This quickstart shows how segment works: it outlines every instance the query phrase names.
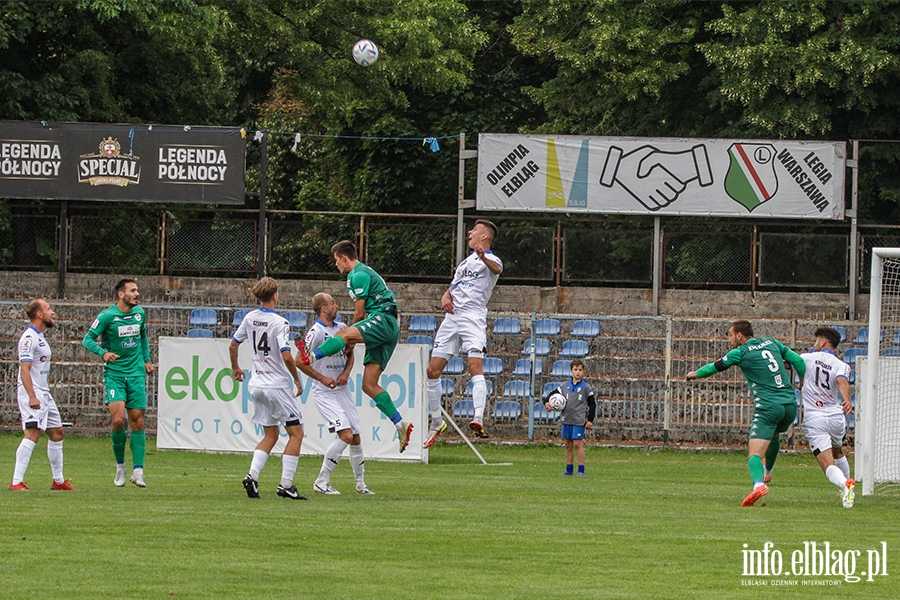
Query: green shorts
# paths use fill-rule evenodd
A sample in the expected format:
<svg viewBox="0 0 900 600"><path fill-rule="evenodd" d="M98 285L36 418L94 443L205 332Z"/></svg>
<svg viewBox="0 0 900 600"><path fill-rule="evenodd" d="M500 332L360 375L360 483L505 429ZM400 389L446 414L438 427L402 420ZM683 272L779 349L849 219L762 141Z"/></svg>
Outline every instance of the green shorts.
<svg viewBox="0 0 900 600"><path fill-rule="evenodd" d="M105 377L105 404L108 405L113 402L124 401L126 409L134 409L147 410L146 378L143 376L133 376L113 375L107 374Z"/></svg>
<svg viewBox="0 0 900 600"><path fill-rule="evenodd" d="M755 409L749 434L749 439L763 439L770 440L782 432L787 431L794 421L797 415L797 403L792 403L770 405L765 404Z"/></svg>
<svg viewBox="0 0 900 600"><path fill-rule="evenodd" d="M354 324L362 335L366 348L366 353L364 359L364 364L375 363L380 365L384 371L399 341L400 333L398 322L396 316L380 313L376 313Z"/></svg>

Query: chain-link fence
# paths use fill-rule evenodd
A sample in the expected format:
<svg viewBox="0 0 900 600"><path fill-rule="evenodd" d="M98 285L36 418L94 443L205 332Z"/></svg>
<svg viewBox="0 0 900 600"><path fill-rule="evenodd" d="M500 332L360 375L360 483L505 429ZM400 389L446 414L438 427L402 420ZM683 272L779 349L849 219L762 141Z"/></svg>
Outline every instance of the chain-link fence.
<svg viewBox="0 0 900 600"><path fill-rule="evenodd" d="M12 204L0 201L0 269L58 270L60 248L66 248L66 270L81 272L243 277L259 270L260 227L258 211L250 209L164 207L114 204L70 205L63 211L59 203ZM850 225L727 221L665 221L661 224L662 285L671 288L715 287L720 289L821 290L850 290ZM350 239L360 247L362 259L389 280L444 281L454 269L457 241L457 215L338 213L274 210L265 215L265 271L276 276L337 277L330 248L337 240ZM489 216L501 229L493 248L505 263L501 284L652 286L654 237L650 219L610 219L602 216L569 218L498 215ZM867 291L871 247L900 245L900 227L866 225L858 227L860 262L858 289ZM481 215L468 215L464 224L467 231ZM65 244L60 244L62 231L66 233Z"/></svg>

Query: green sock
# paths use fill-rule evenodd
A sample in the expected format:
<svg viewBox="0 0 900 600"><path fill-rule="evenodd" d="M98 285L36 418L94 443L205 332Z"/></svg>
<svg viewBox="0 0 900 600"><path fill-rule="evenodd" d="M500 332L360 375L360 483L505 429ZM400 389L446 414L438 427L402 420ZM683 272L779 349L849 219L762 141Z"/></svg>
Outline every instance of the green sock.
<svg viewBox="0 0 900 600"><path fill-rule="evenodd" d="M778 433L770 442L765 455L765 468L770 471L772 470L779 453L780 447L780 435Z"/></svg>
<svg viewBox="0 0 900 600"><path fill-rule="evenodd" d="M323 356L330 356L338 354L345 346L345 342L343 338L339 336L335 336L328 339L319 346L317 350L321 351Z"/></svg>
<svg viewBox="0 0 900 600"><path fill-rule="evenodd" d="M126 430L124 428L118 431L114 430L111 430L112 443L114 455L117 464L123 464L125 460L125 448L127 436Z"/></svg>
<svg viewBox="0 0 900 600"><path fill-rule="evenodd" d="M764 469L762 458L756 455L753 455L748 458L748 467L751 478L754 484L763 481Z"/></svg>
<svg viewBox="0 0 900 600"><path fill-rule="evenodd" d="M146 432L142 430L137 432L133 430L131 434L130 445L133 457L133 464L134 468L143 468L145 458L146 444Z"/></svg>
<svg viewBox="0 0 900 600"><path fill-rule="evenodd" d="M372 398L377 408L389 418L392 418L398 412L388 392L383 391Z"/></svg>

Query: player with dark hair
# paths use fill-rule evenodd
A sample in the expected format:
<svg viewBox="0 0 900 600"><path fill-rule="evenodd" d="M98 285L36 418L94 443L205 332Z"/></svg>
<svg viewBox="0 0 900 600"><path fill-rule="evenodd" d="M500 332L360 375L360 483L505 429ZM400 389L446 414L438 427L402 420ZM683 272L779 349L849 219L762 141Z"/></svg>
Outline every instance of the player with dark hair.
<svg viewBox="0 0 900 600"><path fill-rule="evenodd" d="M801 394L804 409L802 427L814 456L830 482L840 488L843 507L849 508L853 507L855 495L855 480L851 478L849 464L842 451L842 443L846 430L845 414L853 413L850 395L850 383L851 367L836 357L835 352L841 340L840 334L832 328L820 327L814 332L815 340L812 352L801 354L806 366L806 375L801 382ZM767 479L771 479L771 467L766 472Z"/></svg>
<svg viewBox="0 0 900 600"><path fill-rule="evenodd" d="M377 272L359 261L357 249L353 243L345 240L333 245L332 251L337 269L347 276L348 293L355 302L353 324L339 332L314 350L309 350L302 340L298 340L299 360L303 365L309 366L322 357L333 356L358 343L364 343L366 348L362 388L364 393L374 400L375 405L394 423L398 433L400 452L405 451L414 425L405 421L395 406L388 392L380 386L379 380L399 340L398 310L394 295Z"/></svg>
<svg viewBox="0 0 900 600"><path fill-rule="evenodd" d="M103 359L105 379L105 402L109 409L112 421L111 436L116 465L115 486L122 487L126 484L125 449L127 436L126 423L131 427L130 445L133 458L133 473L130 479L132 483L140 487L146 487L144 464L146 449L145 414L147 406L146 376L153 372L144 310L139 306L140 296L137 284L133 279L124 278L115 285L116 303L100 313L83 338L83 346Z"/></svg>
<svg viewBox="0 0 900 600"><path fill-rule="evenodd" d="M497 228L491 221L479 219L468 233L468 244L473 252L458 265L448 290L441 297L441 306L445 314L436 335L430 362L427 370L429 411L431 415L431 423L424 447L430 447L446 427L441 412L441 395L440 375L450 359L461 351L467 352L469 371L472 383L472 394L475 413L470 427L476 437L487 437L483 424L483 415L486 403L487 389L483 368L483 360L486 348L487 305L503 268L502 261L490 250L498 232Z"/></svg>
<svg viewBox="0 0 900 600"><path fill-rule="evenodd" d="M786 431L792 424L798 412L791 379L784 365L785 360L793 365L800 377L805 376L806 364L800 356L775 339L754 337L752 326L747 320L739 320L732 323L726 336L733 349L720 359L686 375L687 381L708 377L736 365L740 368L750 387L755 409L749 434L748 449L748 468L755 489L742 501L742 506L752 506L769 491L764 482L765 466L773 467L780 448L780 433Z"/></svg>
<svg viewBox="0 0 900 600"><path fill-rule="evenodd" d="M26 307L26 314L29 320L29 325L20 337L18 345L19 365L17 387L17 398L24 436L17 449L14 473L8 489L15 491L29 491L28 486L23 480L41 431L46 431L48 437L47 454L51 466L52 476L51 490L75 491L70 482L63 477L63 430L61 418L58 408L50 393L48 378L50 369L51 349L44 336L47 330L55 326L55 312L44 299L38 298L29 302Z"/></svg>
<svg viewBox="0 0 900 600"><path fill-rule="evenodd" d="M250 291L259 301L260 307L248 313L232 336L229 352L233 378L242 382L245 374L238 364L238 350L241 343L251 340L252 370L251 382L254 413L251 421L263 427L264 435L254 451L249 472L241 481L249 498L259 498L259 476L279 438L279 426L283 424L288 436L282 459L282 476L275 493L280 497L296 500L307 500L298 491L293 481L297 469L303 436L302 417L296 397L303 392L289 343L290 326L288 321L274 309L279 297L277 283L272 277L262 277ZM292 379L297 391L292 390Z"/></svg>

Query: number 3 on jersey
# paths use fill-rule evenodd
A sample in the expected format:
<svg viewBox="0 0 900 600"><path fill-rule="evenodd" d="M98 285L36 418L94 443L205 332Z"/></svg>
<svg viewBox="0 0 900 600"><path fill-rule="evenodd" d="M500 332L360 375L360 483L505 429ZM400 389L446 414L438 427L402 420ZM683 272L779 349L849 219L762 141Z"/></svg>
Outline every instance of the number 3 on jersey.
<svg viewBox="0 0 900 600"><path fill-rule="evenodd" d="M774 373L779 373L780 369L780 365L770 350L763 350L760 355L767 360L769 364L767 365L769 370ZM778 374L774 376L774 380L777 387L783 387L782 375Z"/></svg>

